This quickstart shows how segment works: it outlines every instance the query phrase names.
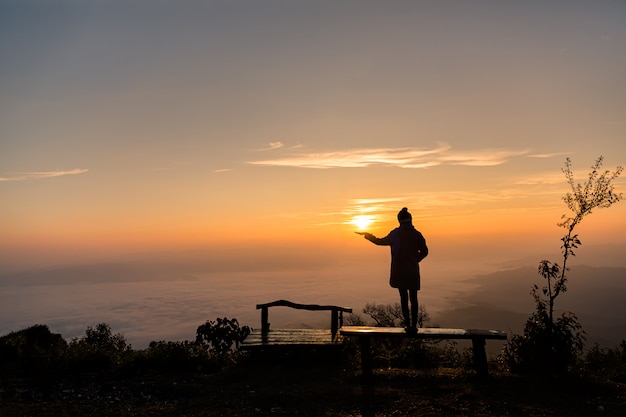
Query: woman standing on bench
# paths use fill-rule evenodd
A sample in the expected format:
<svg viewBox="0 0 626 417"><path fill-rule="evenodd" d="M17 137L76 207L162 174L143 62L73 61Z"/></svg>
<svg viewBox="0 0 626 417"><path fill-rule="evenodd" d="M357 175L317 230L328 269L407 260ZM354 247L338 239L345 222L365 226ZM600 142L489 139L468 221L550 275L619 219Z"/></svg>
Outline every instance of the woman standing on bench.
<svg viewBox="0 0 626 417"><path fill-rule="evenodd" d="M400 225L389 233L386 237L378 238L368 232L357 232L376 245L391 246L391 254L390 286L399 290L402 311L407 332L417 332L418 304L417 293L420 288L420 277L419 262L428 255L428 249L423 235L413 227L411 215L405 206L397 215ZM411 304L409 315L409 299Z"/></svg>

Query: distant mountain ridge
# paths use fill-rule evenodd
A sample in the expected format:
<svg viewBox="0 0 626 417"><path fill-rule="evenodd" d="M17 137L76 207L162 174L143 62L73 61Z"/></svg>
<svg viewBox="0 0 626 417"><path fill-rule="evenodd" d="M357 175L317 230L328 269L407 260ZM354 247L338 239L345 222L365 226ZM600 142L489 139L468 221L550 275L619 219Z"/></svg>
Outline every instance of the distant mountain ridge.
<svg viewBox="0 0 626 417"><path fill-rule="evenodd" d="M450 300L452 308L438 315L435 319L440 325L458 327L475 326L497 328L518 334L522 334L524 322L534 310L534 301L530 293L533 285L544 286L544 279L538 273L536 267L522 267L473 277L469 281L476 284L475 289L464 295ZM573 265L568 274L568 291L557 299L556 308L558 315L567 310L577 315L588 337L588 344L595 343L609 347L617 346L621 341L626 339L626 267L599 267L583 265Z"/></svg>

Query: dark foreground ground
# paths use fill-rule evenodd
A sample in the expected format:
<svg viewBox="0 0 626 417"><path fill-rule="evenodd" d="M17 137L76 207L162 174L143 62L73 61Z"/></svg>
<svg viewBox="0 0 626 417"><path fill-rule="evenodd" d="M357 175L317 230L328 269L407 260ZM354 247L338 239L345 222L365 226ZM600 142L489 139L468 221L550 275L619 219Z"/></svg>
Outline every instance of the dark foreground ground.
<svg viewBox="0 0 626 417"><path fill-rule="evenodd" d="M530 378L494 372L489 379L479 380L472 372L457 369L415 370L376 370L373 378L366 383L356 370L334 365L280 363L262 364L248 361L216 374L153 373L121 377L94 375L76 377L62 381L52 379L33 381L6 378L0 381L0 416L259 416L525 416L626 416L626 385L613 383L575 379Z"/></svg>

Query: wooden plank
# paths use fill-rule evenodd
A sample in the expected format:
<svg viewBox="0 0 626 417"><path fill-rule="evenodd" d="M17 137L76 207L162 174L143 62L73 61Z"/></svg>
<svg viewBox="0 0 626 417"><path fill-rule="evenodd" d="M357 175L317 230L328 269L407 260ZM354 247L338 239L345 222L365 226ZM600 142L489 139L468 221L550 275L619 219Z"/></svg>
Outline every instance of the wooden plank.
<svg viewBox="0 0 626 417"><path fill-rule="evenodd" d="M343 324L343 313L346 312L351 313L353 308L330 305L306 304L301 304L281 299L273 302L261 304L257 304L256 308L261 310L261 330L266 333L270 330L269 315L269 307L283 306L297 309L301 309L313 311L324 311L331 310L331 329L334 335Z"/></svg>
<svg viewBox="0 0 626 417"><path fill-rule="evenodd" d="M425 339L471 339L473 348L474 362L477 373L482 376L488 376L488 366L485 348L486 340L491 339L504 340L508 337L506 333L498 330L464 329L428 328L419 328L415 333L407 333L404 329L400 328L361 326L345 326L340 329L340 335L357 337L361 347L361 362L362 374L366 377L372 376L371 351L371 339L375 337L395 337Z"/></svg>
<svg viewBox="0 0 626 417"><path fill-rule="evenodd" d="M330 305L304 304L300 304L285 300L277 300L277 301L261 304L257 304L256 309L260 309L270 307L278 306L282 306L289 307L297 309L302 309L314 311L325 310L330 310L346 312L351 313L353 308Z"/></svg>
<svg viewBox="0 0 626 417"><path fill-rule="evenodd" d="M292 345L324 345L337 344L341 341L341 337L337 335L333 338L332 332L327 329L275 329L269 331L265 336L261 330L253 330L249 336L242 343L241 348L246 349L263 346Z"/></svg>
<svg viewBox="0 0 626 417"><path fill-rule="evenodd" d="M346 336L363 336L368 335L374 337L409 337L423 339L429 338L432 339L473 339L478 337L488 339L506 340L507 334L499 330L462 329L442 328L418 328L416 333L407 333L403 328L393 327L352 326L344 326L339 329L340 334Z"/></svg>

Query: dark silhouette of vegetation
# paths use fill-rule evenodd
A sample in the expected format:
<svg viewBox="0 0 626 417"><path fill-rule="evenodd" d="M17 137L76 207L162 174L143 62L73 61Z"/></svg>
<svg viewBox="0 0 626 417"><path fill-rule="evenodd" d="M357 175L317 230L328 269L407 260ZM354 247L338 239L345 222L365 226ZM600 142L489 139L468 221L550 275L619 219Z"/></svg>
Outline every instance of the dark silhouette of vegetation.
<svg viewBox="0 0 626 417"><path fill-rule="evenodd" d="M614 172L607 171L601 172L603 157L598 157L584 185L575 183L570 159L567 157L563 172L571 189L562 199L573 213L571 216L563 215L559 227L565 228L567 232L561 239L562 264L542 260L539 265L538 272L545 280L545 285L540 289L536 284L531 291L536 308L525 324L523 335L516 335L510 338L503 352L505 360L513 371L563 374L576 364L582 354L586 337L581 325L576 315L567 311L555 319L555 303L558 297L567 291L567 262L581 244L579 237L574 232L576 226L596 209L607 208L621 200L622 194L614 192L613 182L621 173L623 168L619 165Z"/></svg>
<svg viewBox="0 0 626 417"><path fill-rule="evenodd" d="M562 170L572 191L567 193L562 199L573 213L573 217L568 217L566 214L562 215L562 222L557 225L566 228L567 234L561 239L562 243L561 249L563 256L561 267L556 263L552 263L546 260L542 260L539 267L540 274L547 280L547 284L542 290L543 298L538 294L538 290L536 286L533 292L537 303L548 304L549 321L553 322L555 299L567 290L567 262L570 256L575 256L574 249L578 248L581 244L577 234L573 234L575 227L595 209L608 208L622 199L621 193L615 193L613 182L623 172L623 167L618 166L613 173L607 170L601 173L600 171L603 161L603 157L599 157L595 163L584 186L575 182L570 159L566 159L566 167Z"/></svg>
<svg viewBox="0 0 626 417"><path fill-rule="evenodd" d="M363 312L371 317L375 321L375 326L382 327L400 327L405 326L401 304L399 303L380 305L373 303L366 303ZM417 323L419 327L424 327L424 324L430 320L430 316L425 309L424 305L420 304L418 311Z"/></svg>
<svg viewBox="0 0 626 417"><path fill-rule="evenodd" d="M584 362L581 366L584 374L590 376L600 379L604 379L621 383L626 383L626 340L623 340L618 348L602 348L596 344L585 356Z"/></svg>
<svg viewBox="0 0 626 417"><path fill-rule="evenodd" d="M198 343L190 341L151 341L147 350L135 351L135 355L132 365L132 369L135 373L139 373L147 371L172 372L189 372L212 373L221 369L223 362L220 358L215 358L207 354L207 350Z"/></svg>
<svg viewBox="0 0 626 417"><path fill-rule="evenodd" d="M231 319L223 318L219 318L215 321L208 321L197 328L196 342L206 348L209 353L222 356L229 354L238 349L243 340L249 335L251 330L248 326L240 326L236 318Z"/></svg>
<svg viewBox="0 0 626 417"><path fill-rule="evenodd" d="M359 415L414 415L424 411L429 415L448 416L525 415L592 415L599 410L606 416L623 416L624 385L612 381L626 381L626 341L617 349L593 348L587 356L586 374L592 377L588 379L571 378L556 385L543 378L513 375L494 369L493 381L476 381L473 372L466 372L467 355L460 354L451 346L409 344L384 351L379 347L376 359L379 370L373 384L363 384L347 361L340 366L336 361L312 361L308 354L293 356L290 360L254 361L236 354L240 332L234 319L206 323L200 341L152 342L146 350L133 350L120 333L114 334L106 323L101 323L68 344L59 334L51 333L47 326L38 325L0 337L0 416L44 415L49 416L83 415L98 416L122 415L145 416L301 415L306 416L330 415L340 417ZM204 342L205 329L210 334L215 327L235 327L225 334L231 341L229 350L216 337L217 354L211 353L213 343ZM384 305L371 308L382 322L393 317L396 307ZM101 358L104 352L120 360L81 361L83 367L76 366L75 358L89 356L88 352ZM346 351L358 347L354 345L346 343ZM384 318L384 312L390 312L391 317Z"/></svg>
<svg viewBox="0 0 626 417"><path fill-rule="evenodd" d="M36 325L11 333L0 338L0 373L21 374L29 376L45 373L56 373L64 367L64 359L68 345L61 335L52 333L46 325Z"/></svg>
<svg viewBox="0 0 626 417"><path fill-rule="evenodd" d="M145 350L133 350L122 333L113 333L108 323L100 323L93 327L89 326L83 337L72 339L68 344L60 334L52 333L47 325L37 325L0 337L0 375L19 375L33 377L72 375L88 373L135 373L152 370L163 371L213 372L233 364L240 344L251 331L247 326L240 327L236 319L219 318L216 322L210 321L198 327L196 341L153 341Z"/></svg>
<svg viewBox="0 0 626 417"><path fill-rule="evenodd" d="M94 327L88 326L84 337L80 338L74 338L69 344L67 355L70 364L76 369L89 369L95 371L112 369L123 366L131 359L133 354L131 345L127 343L125 337L120 333L113 334L110 326L106 323L99 323Z"/></svg>

